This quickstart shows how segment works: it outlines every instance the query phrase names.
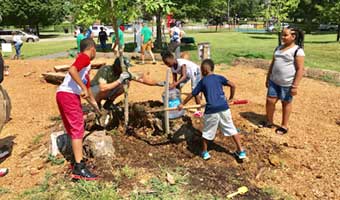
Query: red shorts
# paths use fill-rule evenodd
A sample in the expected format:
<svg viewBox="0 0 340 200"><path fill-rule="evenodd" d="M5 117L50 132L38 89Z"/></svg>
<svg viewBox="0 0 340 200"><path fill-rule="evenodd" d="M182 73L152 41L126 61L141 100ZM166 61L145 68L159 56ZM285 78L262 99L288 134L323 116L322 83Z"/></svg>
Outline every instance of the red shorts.
<svg viewBox="0 0 340 200"><path fill-rule="evenodd" d="M57 92L56 97L57 102L64 126L66 130L67 134L69 134L72 139L82 139L84 135L84 126L83 113L81 104L80 97L79 95L66 92Z"/></svg>

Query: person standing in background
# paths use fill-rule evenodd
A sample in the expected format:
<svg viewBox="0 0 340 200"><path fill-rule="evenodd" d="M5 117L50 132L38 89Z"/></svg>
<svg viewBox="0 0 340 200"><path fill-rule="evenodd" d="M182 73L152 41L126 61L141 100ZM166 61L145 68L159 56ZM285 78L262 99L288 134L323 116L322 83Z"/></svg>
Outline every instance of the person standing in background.
<svg viewBox="0 0 340 200"><path fill-rule="evenodd" d="M99 34L98 39L100 43L102 51L103 50L107 49L106 48L106 42L108 39L107 33L105 32L103 27L100 27L101 32L100 30Z"/></svg>
<svg viewBox="0 0 340 200"><path fill-rule="evenodd" d="M176 59L179 59L180 57L180 47L181 43L182 33L179 27L177 27L175 23L171 23L170 36L170 41L169 50L170 52L174 52L175 54Z"/></svg>
<svg viewBox="0 0 340 200"><path fill-rule="evenodd" d="M122 30L120 29L122 28L118 28L118 37L119 37L117 41L116 34L113 34L112 37L112 49L114 53L115 56L117 56L117 53L120 51L124 52L124 47L125 43L124 38L124 34Z"/></svg>
<svg viewBox="0 0 340 200"><path fill-rule="evenodd" d="M141 57L142 61L141 64L145 64L145 51L148 51L151 56L153 61L151 62L154 64L156 64L156 61L154 55L152 51L153 46L152 37L152 32L150 28L143 22L142 25L143 27L141 31L141 39L143 43L142 45L141 52Z"/></svg>
<svg viewBox="0 0 340 200"><path fill-rule="evenodd" d="M85 32L84 30L81 26L79 29L80 33L78 34L76 39L77 45L77 52L79 55L80 51L80 43L84 38L85 40L85 34L84 36Z"/></svg>
<svg viewBox="0 0 340 200"><path fill-rule="evenodd" d="M21 38L21 35L20 35L13 31L12 33L13 37L13 41L16 52L16 53L13 57L12 59L20 59L21 53L21 48L23 44L23 42Z"/></svg>

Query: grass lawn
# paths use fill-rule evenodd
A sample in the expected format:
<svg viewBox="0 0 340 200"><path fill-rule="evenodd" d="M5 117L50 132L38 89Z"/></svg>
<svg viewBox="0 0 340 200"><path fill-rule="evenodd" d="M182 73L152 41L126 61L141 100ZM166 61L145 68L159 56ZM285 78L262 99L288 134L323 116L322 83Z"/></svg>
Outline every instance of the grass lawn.
<svg viewBox="0 0 340 200"><path fill-rule="evenodd" d="M67 51L76 47L76 41L74 40L70 41L54 41L46 42L28 43L24 43L23 47L22 48L22 54L24 58L34 57L37 56L41 56L56 53L63 52Z"/></svg>
<svg viewBox="0 0 340 200"><path fill-rule="evenodd" d="M186 36L195 38L196 43L203 42L211 42L211 51L212 59L217 63L230 63L234 58L242 56L242 57L257 58L271 59L274 50L277 45L278 41L276 34L257 34L249 33L227 32L219 32L215 33L212 32L208 33L187 33ZM335 34L326 34L322 35L306 35L305 40L305 51L306 55L305 64L308 67L319 68L340 71L340 61L339 57L340 53L340 43L335 42L336 36ZM192 57L196 62L198 58L197 50L192 48L188 48Z"/></svg>
<svg viewBox="0 0 340 200"><path fill-rule="evenodd" d="M69 51L70 50L74 48L76 48L76 44L75 40L71 40L73 41L55 41L28 43L25 42L22 47L21 52L23 58L26 59L31 57L42 56L46 55L51 54ZM15 54L15 50L13 46L12 51L12 53L3 53L4 57L11 57L12 54Z"/></svg>

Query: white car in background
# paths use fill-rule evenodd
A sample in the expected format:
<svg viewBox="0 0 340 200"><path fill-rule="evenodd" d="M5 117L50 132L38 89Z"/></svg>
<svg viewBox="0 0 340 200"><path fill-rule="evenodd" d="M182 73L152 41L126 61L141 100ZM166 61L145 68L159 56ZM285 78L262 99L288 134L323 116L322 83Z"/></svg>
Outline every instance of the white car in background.
<svg viewBox="0 0 340 200"><path fill-rule="evenodd" d="M39 37L35 35L26 33L26 32L19 30L0 30L0 43L12 43L13 41L13 37L12 33L14 32L18 35L21 36L21 40L25 42L37 42L39 41Z"/></svg>
<svg viewBox="0 0 340 200"><path fill-rule="evenodd" d="M338 25L333 23L328 23L330 24L320 24L319 26L319 30L322 31L334 31L338 30Z"/></svg>

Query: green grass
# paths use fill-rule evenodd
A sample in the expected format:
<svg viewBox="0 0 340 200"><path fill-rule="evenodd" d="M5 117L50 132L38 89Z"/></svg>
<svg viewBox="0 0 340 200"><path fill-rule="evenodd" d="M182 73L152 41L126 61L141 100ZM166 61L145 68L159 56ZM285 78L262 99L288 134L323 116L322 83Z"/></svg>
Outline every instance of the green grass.
<svg viewBox="0 0 340 200"><path fill-rule="evenodd" d="M73 41L58 41L44 42L28 43L24 43L24 44L22 48L22 54L24 58L36 57L37 56L42 56L50 54L68 51L71 49L76 47L76 42L72 40Z"/></svg>
<svg viewBox="0 0 340 200"><path fill-rule="evenodd" d="M37 186L27 190L20 194L17 199L44 200L48 199L55 200L71 199L84 200L104 200L113 199L111 200L121 199L117 193L117 189L115 185L111 183L96 182L92 182L80 181L75 183L67 181L61 179L55 183L51 183L51 179L52 175L50 173L46 173L45 178L42 183Z"/></svg>
<svg viewBox="0 0 340 200"><path fill-rule="evenodd" d="M265 193L272 197L272 199L277 200L293 200L293 197L292 197L285 193L275 188L271 187L265 187L261 190Z"/></svg>
<svg viewBox="0 0 340 200"><path fill-rule="evenodd" d="M21 50L22 50L22 57L25 59L38 56L42 56L56 53L65 52L76 47L76 43L74 39L70 41L54 41L42 42L28 43L24 43ZM12 55L8 53L4 53L4 57L9 57ZM12 50L12 54L14 54L15 52L14 47Z"/></svg>
<svg viewBox="0 0 340 200"><path fill-rule="evenodd" d="M46 134L43 133L41 133L35 136L34 137L32 143L34 145L39 144L37 143L41 143L40 142L44 136Z"/></svg>
<svg viewBox="0 0 340 200"><path fill-rule="evenodd" d="M216 33L212 32L210 33L188 33L186 36L195 38L196 43L205 42L210 42L212 59L217 63L231 63L231 61L237 57L260 58L267 59L271 59L274 50L278 43L277 34L252 34L233 32L218 32ZM340 71L340 61L339 57L340 53L340 43L335 42L336 36L335 34L325 34L321 35L306 35L305 42L305 52L306 56L305 61L305 65L308 67L326 69L337 71ZM192 59L198 62L197 49L187 48L190 52ZM182 50L183 52L186 48L184 46Z"/></svg>

